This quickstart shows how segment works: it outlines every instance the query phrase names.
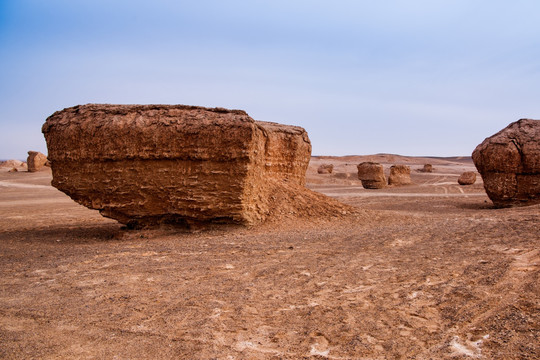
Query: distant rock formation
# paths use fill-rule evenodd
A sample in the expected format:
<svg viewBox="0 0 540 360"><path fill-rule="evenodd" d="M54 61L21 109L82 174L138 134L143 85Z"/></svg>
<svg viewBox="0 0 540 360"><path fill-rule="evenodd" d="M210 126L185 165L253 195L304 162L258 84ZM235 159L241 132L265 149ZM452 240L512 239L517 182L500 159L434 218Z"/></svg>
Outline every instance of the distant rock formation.
<svg viewBox="0 0 540 360"><path fill-rule="evenodd" d="M320 174L330 174L333 172L333 168L334 168L333 164L323 164L319 166L317 171L319 175Z"/></svg>
<svg viewBox="0 0 540 360"><path fill-rule="evenodd" d="M512 123L494 135L485 139L471 154L475 165L482 177L486 193L496 206L526 205L540 203L540 120L523 119Z"/></svg>
<svg viewBox="0 0 540 360"><path fill-rule="evenodd" d="M356 177L357 177L355 173L339 172L334 174L334 177L338 179L356 179Z"/></svg>
<svg viewBox="0 0 540 360"><path fill-rule="evenodd" d="M472 171L469 171L462 173L458 179L458 183L461 185L471 185L475 183L476 181L476 173Z"/></svg>
<svg viewBox="0 0 540 360"><path fill-rule="evenodd" d="M393 165L390 169L390 173L388 183L390 185L398 186L411 184L410 167L405 165Z"/></svg>
<svg viewBox="0 0 540 360"><path fill-rule="evenodd" d="M39 152L33 151L28 151L28 156L27 160L28 172L35 172L41 169L47 162L48 161L47 157L43 154Z"/></svg>
<svg viewBox="0 0 540 360"><path fill-rule="evenodd" d="M364 162L358 165L357 164L358 174L358 179L362 181L362 186L366 189L380 189L386 187L386 178L384 174L384 169L382 165L378 163L372 162Z"/></svg>
<svg viewBox="0 0 540 360"><path fill-rule="evenodd" d="M422 172L431 173L432 173L433 169L432 164L425 164L423 168L421 170Z"/></svg>
<svg viewBox="0 0 540 360"><path fill-rule="evenodd" d="M11 159L10 160L2 161L0 161L0 167L13 168L21 168L26 166L26 163L23 162L19 160Z"/></svg>
<svg viewBox="0 0 540 360"><path fill-rule="evenodd" d="M18 172L18 169L15 167L14 167L9 170L7 171L11 173L14 172Z"/></svg>
<svg viewBox="0 0 540 360"><path fill-rule="evenodd" d="M245 111L180 105L109 105L89 104L65 109L51 115L43 126L53 173L52 185L87 207L100 210L101 214L133 227L170 223L186 224L211 222L224 223L255 224L264 220L270 212L279 213L274 207L282 205L272 203L275 194L280 193L285 202L301 198L320 199L304 187L306 170L310 159L311 144L307 134L303 128L253 120ZM343 206L328 198L328 211L342 211Z"/></svg>

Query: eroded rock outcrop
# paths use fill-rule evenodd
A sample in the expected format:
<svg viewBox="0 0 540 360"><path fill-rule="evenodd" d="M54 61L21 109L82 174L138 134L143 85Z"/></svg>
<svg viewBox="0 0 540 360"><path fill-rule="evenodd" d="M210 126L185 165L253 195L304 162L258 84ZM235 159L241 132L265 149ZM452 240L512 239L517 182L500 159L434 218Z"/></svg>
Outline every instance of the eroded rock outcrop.
<svg viewBox="0 0 540 360"><path fill-rule="evenodd" d="M475 183L476 181L476 173L472 171L467 171L463 173L462 173L458 179L458 184L463 185L471 185Z"/></svg>
<svg viewBox="0 0 540 360"><path fill-rule="evenodd" d="M334 168L333 164L323 164L319 166L317 170L318 174L330 174L333 172L333 168Z"/></svg>
<svg viewBox="0 0 540 360"><path fill-rule="evenodd" d="M358 174L358 179L362 181L362 186L366 189L380 189L386 187L386 178L384 174L384 169L382 165L378 163L372 162L364 162L358 165L357 164Z"/></svg>
<svg viewBox="0 0 540 360"><path fill-rule="evenodd" d="M477 146L472 155L473 161L483 180L486 193L496 206L526 205L540 203L540 120L523 119L512 123L504 129L490 137L486 138L481 144Z"/></svg>
<svg viewBox="0 0 540 360"><path fill-rule="evenodd" d="M28 151L28 155L27 162L28 172L35 172L41 169L48 161L47 156L39 152L35 151Z"/></svg>
<svg viewBox="0 0 540 360"><path fill-rule="evenodd" d="M65 109L50 116L43 127L53 174L53 185L80 203L122 223L135 226L167 222L218 222L251 224L263 221L269 212L271 197L276 188L296 189L304 192L305 174L310 159L311 145L306 131L299 127L256 121L243 111L178 105L106 105L90 104Z"/></svg>
<svg viewBox="0 0 540 360"><path fill-rule="evenodd" d="M394 165L390 167L390 173L388 183L390 185L398 186L411 184L410 167L405 165Z"/></svg>
<svg viewBox="0 0 540 360"><path fill-rule="evenodd" d="M432 164L424 164L423 168L421 170L422 172L431 173L433 172L433 168Z"/></svg>

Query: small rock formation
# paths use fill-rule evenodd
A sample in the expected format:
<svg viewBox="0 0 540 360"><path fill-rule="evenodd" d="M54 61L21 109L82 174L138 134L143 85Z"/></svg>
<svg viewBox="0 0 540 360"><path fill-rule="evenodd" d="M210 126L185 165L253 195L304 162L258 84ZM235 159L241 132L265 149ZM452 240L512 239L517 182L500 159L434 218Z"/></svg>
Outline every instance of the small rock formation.
<svg viewBox="0 0 540 360"><path fill-rule="evenodd" d="M522 119L512 123L502 130L492 136L487 138L476 148L472 154L473 161L483 180L486 193L496 206L526 205L540 203L540 120Z"/></svg>
<svg viewBox="0 0 540 360"><path fill-rule="evenodd" d="M318 171L317 169L318 174L330 174L333 172L333 168L334 168L333 164L323 164L319 166Z"/></svg>
<svg viewBox="0 0 540 360"><path fill-rule="evenodd" d="M295 208L287 213L307 211L295 209L297 199L321 199L305 187L305 174L310 160L311 144L307 134L303 128L253 120L245 111L180 105L111 105L89 104L69 108L56 112L47 119L42 129L46 139L53 176L52 185L69 195L74 200L90 208L99 210L101 214L133 227L150 226L163 223L190 224L213 222L223 223L253 224L263 221L269 213L282 213L281 209ZM343 210L344 205L329 199L314 205L325 209L328 214ZM284 200L279 204L274 203L277 193Z"/></svg>
<svg viewBox="0 0 540 360"><path fill-rule="evenodd" d="M28 172L35 172L41 169L47 162L48 161L47 157L43 154L39 152L33 151L28 151L28 156L27 160Z"/></svg>
<svg viewBox="0 0 540 360"><path fill-rule="evenodd" d="M9 170L7 171L11 173L14 172L18 172L18 169L14 167Z"/></svg>
<svg viewBox="0 0 540 360"><path fill-rule="evenodd" d="M380 189L386 187L386 178L384 174L384 169L382 165L378 163L372 162L363 162L357 166L358 172L358 179L362 181L362 186L366 189Z"/></svg>
<svg viewBox="0 0 540 360"><path fill-rule="evenodd" d="M390 185L398 186L411 184L410 167L405 165L393 165L390 169L390 173L388 183Z"/></svg>
<svg viewBox="0 0 540 360"><path fill-rule="evenodd" d="M432 173L433 169L432 165L430 164L425 164L423 168L424 169L421 169L422 172L431 173Z"/></svg>
<svg viewBox="0 0 540 360"><path fill-rule="evenodd" d="M471 185L475 183L476 181L476 173L472 171L469 171L462 173L458 179L458 183L461 185Z"/></svg>

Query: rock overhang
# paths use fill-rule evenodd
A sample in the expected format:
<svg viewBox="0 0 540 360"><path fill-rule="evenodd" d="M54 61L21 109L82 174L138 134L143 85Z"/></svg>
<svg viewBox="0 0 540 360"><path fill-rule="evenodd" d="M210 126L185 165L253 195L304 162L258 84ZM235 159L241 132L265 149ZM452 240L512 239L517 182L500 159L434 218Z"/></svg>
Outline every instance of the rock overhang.
<svg viewBox="0 0 540 360"><path fill-rule="evenodd" d="M251 224L263 221L268 213L269 182L283 182L303 186L311 152L311 144L304 128L254 120L244 111L181 105L127 105L89 104L67 108L50 116L42 127L47 143L53 174L53 185L80 203L118 221L135 226L162 221L173 222L210 222L214 221Z"/></svg>

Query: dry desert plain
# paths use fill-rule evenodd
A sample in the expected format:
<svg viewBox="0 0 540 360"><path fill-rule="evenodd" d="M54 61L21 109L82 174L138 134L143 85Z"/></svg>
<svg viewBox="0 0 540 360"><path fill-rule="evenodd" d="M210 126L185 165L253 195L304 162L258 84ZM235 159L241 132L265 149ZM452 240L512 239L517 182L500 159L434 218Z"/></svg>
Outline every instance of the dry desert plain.
<svg viewBox="0 0 540 360"><path fill-rule="evenodd" d="M47 168L35 173L0 170L0 358L11 359L540 359L540 206L495 209L485 194L480 176L473 186L459 186L456 179L464 171L476 170L470 158L419 158L388 155L312 158L307 176L307 187L359 209L356 213L315 216L299 211L295 214L283 214L258 227L216 227L209 229L184 229L124 230L121 225L81 206L50 186L51 171ZM365 191L356 177L356 165L363 161L377 161L386 166L401 164L410 165L413 185ZM334 163L334 174L316 174L319 164ZM434 164L432 173L417 172L426 163Z"/></svg>

